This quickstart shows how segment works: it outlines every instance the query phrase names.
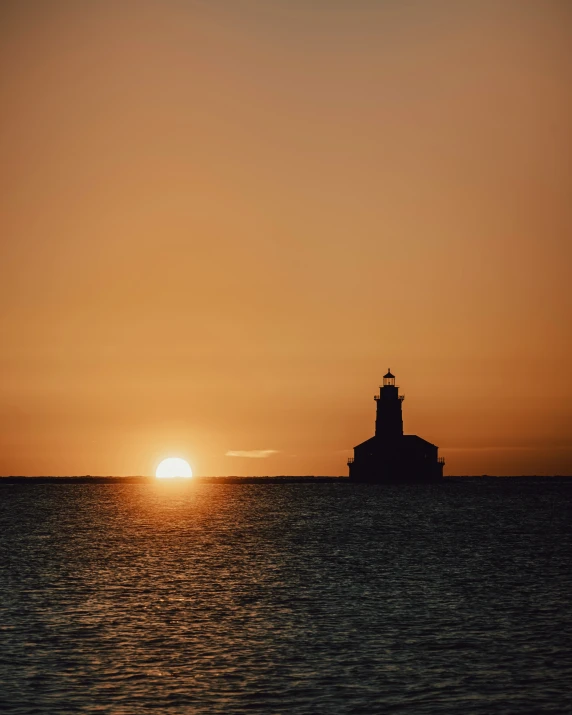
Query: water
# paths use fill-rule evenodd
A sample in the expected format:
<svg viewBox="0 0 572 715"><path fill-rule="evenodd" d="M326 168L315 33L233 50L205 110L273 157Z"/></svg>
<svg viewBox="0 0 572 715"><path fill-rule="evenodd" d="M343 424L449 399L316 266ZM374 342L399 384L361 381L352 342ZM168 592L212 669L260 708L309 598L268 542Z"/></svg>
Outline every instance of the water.
<svg viewBox="0 0 572 715"><path fill-rule="evenodd" d="M560 713L572 711L572 617L569 601L572 590L572 481L455 480L438 487L381 488L347 483L255 485L189 483L41 485L0 485L0 701L8 713L224 713Z"/></svg>

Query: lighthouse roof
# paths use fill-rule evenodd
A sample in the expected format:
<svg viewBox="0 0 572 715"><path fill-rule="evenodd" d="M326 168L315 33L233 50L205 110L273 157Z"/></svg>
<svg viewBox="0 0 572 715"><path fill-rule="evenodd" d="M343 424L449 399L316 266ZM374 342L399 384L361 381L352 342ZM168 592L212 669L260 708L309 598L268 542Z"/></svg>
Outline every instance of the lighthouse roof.
<svg viewBox="0 0 572 715"><path fill-rule="evenodd" d="M395 379L395 377L391 372L389 368L388 371L386 375L384 375L384 379L392 378Z"/></svg>

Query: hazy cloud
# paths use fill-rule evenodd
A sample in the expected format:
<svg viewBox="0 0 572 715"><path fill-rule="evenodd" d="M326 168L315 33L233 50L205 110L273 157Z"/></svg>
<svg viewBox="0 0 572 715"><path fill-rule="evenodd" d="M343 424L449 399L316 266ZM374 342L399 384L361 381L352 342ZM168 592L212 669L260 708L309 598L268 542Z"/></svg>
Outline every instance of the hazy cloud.
<svg viewBox="0 0 572 715"><path fill-rule="evenodd" d="M542 449L546 449L546 445L539 445L537 446L486 446L464 447L440 447L441 450L445 450L448 452L468 452L491 451L497 452L504 451L538 451ZM561 449L568 450L572 449L569 445L552 445L548 448L554 450Z"/></svg>
<svg viewBox="0 0 572 715"><path fill-rule="evenodd" d="M268 449L263 450L231 450L226 452L226 456L235 457L258 458L266 458L278 453L278 450Z"/></svg>

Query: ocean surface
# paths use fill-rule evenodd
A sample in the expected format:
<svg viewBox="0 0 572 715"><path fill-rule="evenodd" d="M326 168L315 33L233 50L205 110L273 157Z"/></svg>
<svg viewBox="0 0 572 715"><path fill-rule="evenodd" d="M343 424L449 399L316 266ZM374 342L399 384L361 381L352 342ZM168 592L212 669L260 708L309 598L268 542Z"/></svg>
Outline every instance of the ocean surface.
<svg viewBox="0 0 572 715"><path fill-rule="evenodd" d="M293 484L229 484L152 482L147 484L0 484L0 708L7 713L191 713L408 713L571 713L572 705L572 479L460 479L437 486L381 487L345 483Z"/></svg>

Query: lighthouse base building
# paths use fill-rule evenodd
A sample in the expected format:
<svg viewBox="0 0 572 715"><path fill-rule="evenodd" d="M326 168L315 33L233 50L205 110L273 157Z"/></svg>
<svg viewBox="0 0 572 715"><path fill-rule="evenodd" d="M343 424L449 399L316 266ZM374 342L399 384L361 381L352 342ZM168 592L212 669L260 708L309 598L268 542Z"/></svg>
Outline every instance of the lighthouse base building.
<svg viewBox="0 0 572 715"><path fill-rule="evenodd" d="M403 435L402 405L404 397L399 395L394 376L389 369L383 380L379 395L374 398L377 404L375 435L354 448L354 457L348 460L350 481L378 483L437 482L443 478L444 459L438 457L438 447L431 443L415 435Z"/></svg>

